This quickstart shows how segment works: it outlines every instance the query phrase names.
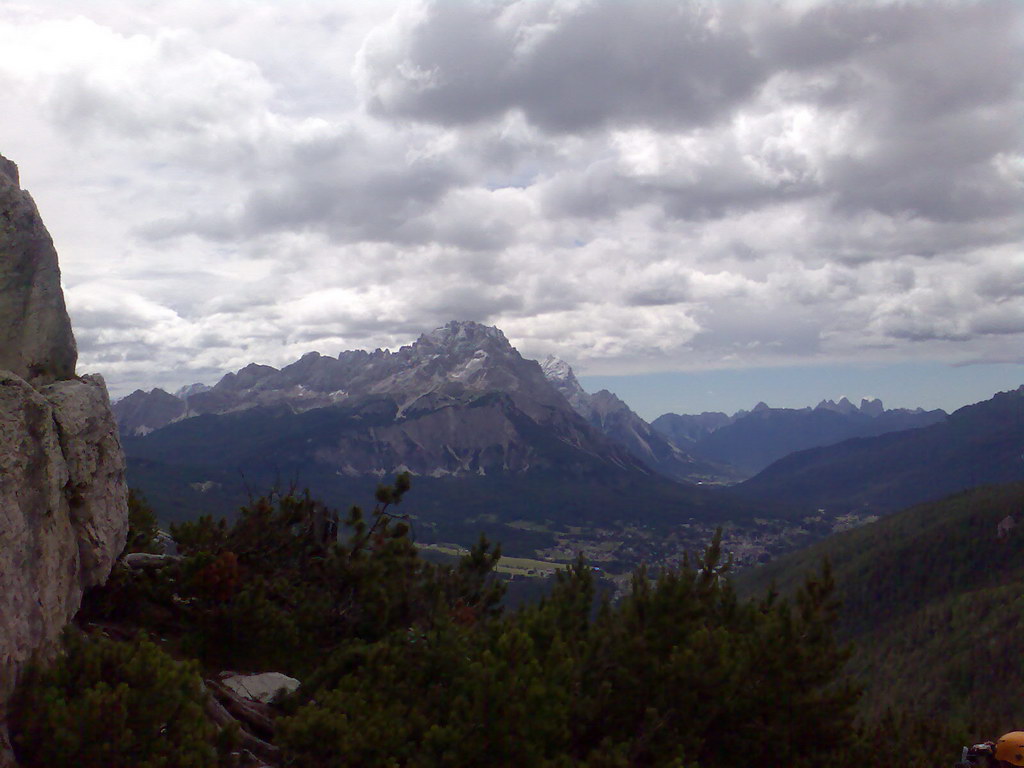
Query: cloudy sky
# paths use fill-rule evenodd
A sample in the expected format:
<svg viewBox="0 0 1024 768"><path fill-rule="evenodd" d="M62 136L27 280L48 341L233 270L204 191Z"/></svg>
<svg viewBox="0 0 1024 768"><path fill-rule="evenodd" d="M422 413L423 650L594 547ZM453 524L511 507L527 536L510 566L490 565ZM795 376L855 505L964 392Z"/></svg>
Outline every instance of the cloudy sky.
<svg viewBox="0 0 1024 768"><path fill-rule="evenodd" d="M1018 0L888 2L597 0L449 0L409 3L227 0L0 0L0 153L16 161L57 243L83 370L103 372L113 393L215 379L252 361L284 365L306 352L398 346L452 318L497 324L526 356L558 355L573 364L587 387L612 386L643 414L751 407L759 398L780 406L810 405L823 397L880 395L890 404L952 408L1024 382L1024 7Z"/></svg>

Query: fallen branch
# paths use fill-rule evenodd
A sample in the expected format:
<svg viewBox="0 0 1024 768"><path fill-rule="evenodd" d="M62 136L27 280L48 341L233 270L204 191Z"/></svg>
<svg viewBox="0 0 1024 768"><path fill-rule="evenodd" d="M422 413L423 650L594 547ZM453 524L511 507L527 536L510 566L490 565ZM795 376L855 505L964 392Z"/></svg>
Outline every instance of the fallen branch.
<svg viewBox="0 0 1024 768"><path fill-rule="evenodd" d="M270 708L260 703L241 697L227 686L216 680L206 679L206 685L233 716L261 732L264 736L272 737L275 729L273 719L269 716Z"/></svg>
<svg viewBox="0 0 1024 768"><path fill-rule="evenodd" d="M272 765L280 765L281 749L269 743L248 732L237 719L232 716L210 691L204 683L204 688L208 694L205 709L210 718L222 729L229 727L233 724L238 726L237 730L240 746L254 755L261 760Z"/></svg>

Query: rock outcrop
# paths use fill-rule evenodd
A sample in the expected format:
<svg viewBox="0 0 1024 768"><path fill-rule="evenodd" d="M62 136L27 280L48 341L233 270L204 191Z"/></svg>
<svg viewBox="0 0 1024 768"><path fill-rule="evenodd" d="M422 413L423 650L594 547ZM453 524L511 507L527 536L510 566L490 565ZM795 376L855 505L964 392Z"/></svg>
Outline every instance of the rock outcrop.
<svg viewBox="0 0 1024 768"><path fill-rule="evenodd" d="M61 288L57 254L30 195L19 188L19 174L15 164L0 155L0 299L0 369L8 370L35 385L74 377L77 351Z"/></svg>
<svg viewBox="0 0 1024 768"><path fill-rule="evenodd" d="M18 188L18 172L14 164L0 156L0 767L12 763L3 728L6 704L24 664L36 654L46 654L77 611L85 589L105 582L127 534L127 491L124 460L104 381L98 376L75 376L76 348L60 286L56 252L30 197Z"/></svg>

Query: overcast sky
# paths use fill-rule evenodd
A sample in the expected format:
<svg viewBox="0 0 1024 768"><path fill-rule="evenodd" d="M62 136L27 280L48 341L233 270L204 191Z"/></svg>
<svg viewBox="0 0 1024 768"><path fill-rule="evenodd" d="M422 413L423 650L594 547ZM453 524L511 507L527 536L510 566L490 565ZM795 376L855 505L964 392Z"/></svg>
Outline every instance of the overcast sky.
<svg viewBox="0 0 1024 768"><path fill-rule="evenodd" d="M823 397L882 395L893 405L957 406L1024 382L1024 3L1014 0L896 2L527 0L385 3L200 0L0 0L0 153L17 162L57 244L83 370L103 372L114 396L140 388L209 382L252 361L282 366L306 352L398 346L452 318L496 324L526 356L559 355L589 383L613 384L641 414L812 403Z"/></svg>

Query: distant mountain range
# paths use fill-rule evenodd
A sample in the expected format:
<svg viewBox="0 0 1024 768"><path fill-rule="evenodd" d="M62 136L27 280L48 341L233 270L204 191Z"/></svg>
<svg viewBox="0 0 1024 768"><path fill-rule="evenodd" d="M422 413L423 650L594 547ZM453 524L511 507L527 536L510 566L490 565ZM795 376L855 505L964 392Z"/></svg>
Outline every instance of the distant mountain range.
<svg viewBox="0 0 1024 768"><path fill-rule="evenodd" d="M750 412L688 416L666 415L649 425L611 392L585 393L569 365L553 357L541 363L523 358L498 329L470 322L450 322L396 351L347 351L334 358L312 352L282 369L253 363L209 386L195 384L173 393L137 391L113 405L129 462L130 480L149 494L165 519L233 508L245 489L259 493L272 486L305 485L335 504L346 504L367 494L377 481L407 470L415 476L417 505L437 524L436 535L466 541L467 521L549 521L561 530L578 524L671 526L693 520L704 526L719 521L793 518L814 509L886 511L977 483L1018 479L1023 438L1017 392L957 412L886 410L880 401L824 401L812 409L773 409L761 403ZM503 540L551 540L526 523L502 532ZM758 475L723 495L705 486L732 482L774 461Z"/></svg>
<svg viewBox="0 0 1024 768"><path fill-rule="evenodd" d="M850 509L888 512L982 484L1014 482L1024 479L1024 386L1014 390L997 394L992 398L957 410L946 419L926 427L859 439L790 454L734 489L748 498L807 508Z"/></svg>
<svg viewBox="0 0 1024 768"><path fill-rule="evenodd" d="M451 322L393 353L385 350L342 352L337 358L311 353L283 369L253 364L224 377L214 387L193 386L175 395L159 390L139 391L115 403L133 484L141 486L165 515L191 516L236 498L241 476L250 488L293 482L330 497L332 503L349 503L378 480L406 470L414 474L416 505L449 522L451 531L480 516L503 520L542 518L564 524L585 521L662 524L690 519L742 519L767 514L760 505L725 497L676 481L708 479L715 470L709 463L695 460L668 442L610 393L594 396L582 392L568 368L525 360L498 329L470 322ZM586 404L584 416L573 405Z"/></svg>
<svg viewBox="0 0 1024 768"><path fill-rule="evenodd" d="M318 447L317 461L332 463L342 474L382 476L402 471L431 476L517 472L560 465L566 450L578 455L577 461L596 461L623 469L647 471L628 451L606 439L582 420L547 380L537 362L522 358L499 330L474 323L449 323L394 353L386 350L344 352L336 358L312 352L281 370L255 363L224 377L212 388L195 387L177 397L158 389L148 393L138 391L114 405L123 432L137 437L202 415L227 415L252 410L297 414L327 408L339 408L375 425L372 430L351 429L337 435L336 443ZM530 437L538 429L561 446L554 452Z"/></svg>
<svg viewBox="0 0 1024 768"><path fill-rule="evenodd" d="M593 458L621 468L658 472L674 480L689 482L729 477L730 469L694 459L657 432L611 392L585 393L568 364L551 357L541 366L520 356L499 330L474 323L452 322L393 354L385 350L343 352L337 359L312 352L281 370L255 363L226 376L212 388L197 383L171 394L160 389L136 391L113 406L123 434L138 438L177 422L208 414L224 415L256 408L283 408L295 414L322 408L372 403L385 410L384 401L395 405L390 429L374 431L372 447L342 443L336 449L343 472L351 475L392 473L405 469L417 474L435 476L502 471L516 472L546 465L546 460L513 424L517 414L550 432L555 439Z"/></svg>
<svg viewBox="0 0 1024 768"><path fill-rule="evenodd" d="M844 397L837 402L825 399L814 408L792 409L771 408L762 402L751 411L741 411L731 416L716 412L693 415L664 414L651 423L654 429L695 457L721 465L731 465L748 478L793 452L834 444L857 437L866 437L927 426L944 420L948 415L939 409L933 411L898 409L886 410L879 399L863 400L859 408Z"/></svg>

